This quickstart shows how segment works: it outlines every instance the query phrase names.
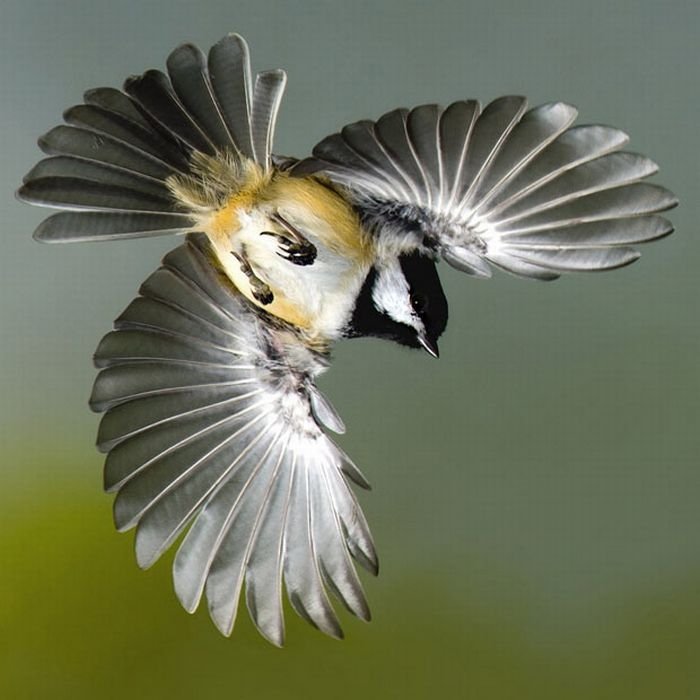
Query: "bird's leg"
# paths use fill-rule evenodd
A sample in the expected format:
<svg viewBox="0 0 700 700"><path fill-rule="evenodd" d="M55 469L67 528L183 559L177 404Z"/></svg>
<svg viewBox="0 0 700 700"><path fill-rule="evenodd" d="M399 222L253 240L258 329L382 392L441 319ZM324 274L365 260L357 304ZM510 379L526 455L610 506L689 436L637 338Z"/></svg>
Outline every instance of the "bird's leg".
<svg viewBox="0 0 700 700"><path fill-rule="evenodd" d="M241 271L245 274L248 279L253 297L263 305L268 305L274 300L274 296L269 286L261 279L256 275L245 254L245 248L240 253L232 250L231 253L237 260L240 264Z"/></svg>
<svg viewBox="0 0 700 700"><path fill-rule="evenodd" d="M271 219L284 229L284 233L279 233L267 231L263 231L260 235L266 235L274 237L277 241L279 249L277 255L297 265L305 266L313 264L317 255L316 247L296 228L277 213L271 214Z"/></svg>

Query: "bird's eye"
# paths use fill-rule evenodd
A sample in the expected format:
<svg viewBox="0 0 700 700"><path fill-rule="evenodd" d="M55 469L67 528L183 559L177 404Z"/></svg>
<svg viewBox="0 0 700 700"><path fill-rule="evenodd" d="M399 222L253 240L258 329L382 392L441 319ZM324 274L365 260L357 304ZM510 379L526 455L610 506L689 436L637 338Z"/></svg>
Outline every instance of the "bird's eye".
<svg viewBox="0 0 700 700"><path fill-rule="evenodd" d="M410 299L411 305L414 311L419 314L425 310L426 306L426 299L421 295L415 294L411 294Z"/></svg>

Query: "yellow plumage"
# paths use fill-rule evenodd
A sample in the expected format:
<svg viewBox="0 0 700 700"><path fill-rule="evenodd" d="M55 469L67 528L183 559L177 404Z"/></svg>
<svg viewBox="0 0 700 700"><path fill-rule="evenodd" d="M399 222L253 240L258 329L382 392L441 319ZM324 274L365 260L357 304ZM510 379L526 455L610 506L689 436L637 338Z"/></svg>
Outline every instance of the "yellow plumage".
<svg viewBox="0 0 700 700"><path fill-rule="evenodd" d="M275 170L266 172L257 164L230 153L222 153L216 158L198 153L192 160L191 174L168 178L168 187L183 207L197 216L197 225L192 229L207 233L221 268L237 289L253 303L272 315L296 327L311 344L321 348L337 337L351 310L345 307L364 279L374 254L370 237L365 232L355 211L335 189L314 178L294 178ZM274 236L260 235L266 233L285 235L277 220L280 215L290 222L317 250L318 261L312 266L291 265L281 257ZM266 303L260 299L251 283L251 274L270 289L272 300ZM249 264L250 270L244 271L241 259Z"/></svg>

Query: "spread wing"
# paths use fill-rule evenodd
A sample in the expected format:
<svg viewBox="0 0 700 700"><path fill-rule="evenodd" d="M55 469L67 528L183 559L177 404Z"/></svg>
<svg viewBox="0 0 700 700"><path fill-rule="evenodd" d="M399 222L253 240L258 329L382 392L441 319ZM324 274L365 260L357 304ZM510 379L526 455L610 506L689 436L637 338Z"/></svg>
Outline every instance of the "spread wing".
<svg viewBox="0 0 700 700"><path fill-rule="evenodd" d="M554 279L563 271L612 269L630 263L639 257L634 245L670 234L673 226L658 214L678 203L670 191L643 181L658 170L656 164L641 155L620 150L629 139L622 131L604 126L572 126L578 112L565 103L549 103L529 110L523 97L502 97L483 108L474 100L458 101L443 109L435 104L391 111L375 122L365 120L353 123L318 143L311 157L294 166L293 173L324 175L347 189L371 229L389 239L402 238L408 248L426 244L454 267L476 276L490 276L491 265L525 277Z"/></svg>
<svg viewBox="0 0 700 700"><path fill-rule="evenodd" d="M273 328L239 295L228 286L209 260L205 237L194 235L165 257L162 267L147 279L136 298L115 322L115 329L102 340L94 357L99 372L91 399L91 408L105 413L99 428L98 447L106 453L105 489L117 492L113 511L119 531L136 526L136 554L139 566L150 567L189 525L174 560L175 590L183 606L191 613L205 592L212 618L223 634L231 634L243 585L248 609L259 631L274 644L283 644L282 585L295 611L323 632L338 637L343 635L328 596L328 589L355 615L369 620L368 607L351 557L376 574L377 560L369 529L345 477L365 487L367 483L344 453L327 437L321 425L342 432L342 423L313 381L326 364L302 345L291 332Z"/></svg>
<svg viewBox="0 0 700 700"><path fill-rule="evenodd" d="M247 43L235 33L214 44L207 57L195 46L186 43L173 51L167 59L167 74L153 69L125 81L123 92L112 88L96 88L84 94L84 103L66 110L63 124L52 129L39 140L40 148L50 156L38 163L27 175L17 197L32 204L65 210L46 219L33 234L41 242L62 242L118 239L189 232L196 224L195 207L186 207L173 195L169 180L194 178L196 183L205 169L210 190L220 186L223 196L231 194L233 176L244 162L256 163L264 170L271 168L272 139L278 110L286 82L284 70L263 71L252 78Z"/></svg>

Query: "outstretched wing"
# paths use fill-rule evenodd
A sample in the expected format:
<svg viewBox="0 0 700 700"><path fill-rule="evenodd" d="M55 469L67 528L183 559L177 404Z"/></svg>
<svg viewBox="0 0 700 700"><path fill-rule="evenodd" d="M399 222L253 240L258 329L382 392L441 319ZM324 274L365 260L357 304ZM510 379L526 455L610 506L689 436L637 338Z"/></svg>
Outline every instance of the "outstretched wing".
<svg viewBox="0 0 700 700"><path fill-rule="evenodd" d="M99 368L90 407L105 414L99 428L98 447L108 453L105 468L105 490L117 492L113 511L119 531L136 526L136 554L139 566L150 567L189 525L174 562L174 587L183 606L193 612L205 591L214 624L225 634L231 634L243 585L249 611L260 632L274 644L283 644L282 583L294 608L301 616L328 635L343 636L326 591L330 590L358 617L369 620L369 611L351 556L374 574L378 565L370 533L346 477L365 487L367 483L349 459L326 435L320 425L342 432L342 422L314 384L314 376L325 368L325 362L307 349L290 331L272 328L213 267L204 235L191 235L186 243L167 255L161 267L145 281L138 296L115 322L115 330L103 338L94 357Z"/></svg>
<svg viewBox="0 0 700 700"><path fill-rule="evenodd" d="M167 59L167 75L154 69L125 81L123 92L112 88L95 88L84 95L85 102L64 112L65 124L53 128L39 140L40 148L50 156L38 163L27 175L17 197L30 203L65 210L46 219L35 232L35 239L45 242L106 240L189 232L197 224L191 207L184 206L172 193L169 179L198 178L206 166L209 186L218 184L230 195L230 175L247 162L258 164L264 170L270 169L273 132L286 78L283 70L264 71L251 78L248 47L240 35L229 35L212 47L207 57L195 46L186 43L173 51Z"/></svg>
<svg viewBox="0 0 700 700"><path fill-rule="evenodd" d="M527 277L554 279L563 271L610 269L631 263L639 256L633 246L671 233L672 225L657 213L676 205L676 198L664 188L643 181L658 169L647 157L620 150L629 139L622 131L604 126L572 126L578 112L565 103L549 103L529 110L523 97L502 97L483 108L474 100L456 102L444 109L434 104L391 111L376 121L359 121L322 140L313 150L313 157L296 164L293 173L324 175L349 190L370 229L389 240L401 238L408 249L426 243L454 267L477 276L490 276L490 265Z"/></svg>

